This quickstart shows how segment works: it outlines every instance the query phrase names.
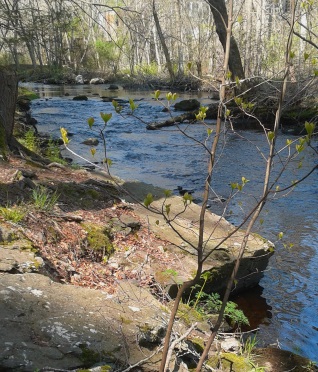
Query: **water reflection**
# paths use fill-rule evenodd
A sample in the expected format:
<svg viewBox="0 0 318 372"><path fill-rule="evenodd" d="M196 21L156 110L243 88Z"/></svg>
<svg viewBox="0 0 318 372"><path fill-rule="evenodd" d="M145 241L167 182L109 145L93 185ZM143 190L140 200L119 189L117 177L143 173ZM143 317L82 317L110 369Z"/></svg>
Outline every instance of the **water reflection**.
<svg viewBox="0 0 318 372"><path fill-rule="evenodd" d="M264 289L256 296L244 296L245 305L250 311L251 323L256 326L260 321L259 341L265 344L277 341L281 347L297 352L318 362L318 320L317 316L318 302L318 294L316 284L318 280L318 229L317 218L318 172L314 172L309 179L298 185L291 195L285 196L277 195L270 200L262 212L263 223L257 225L257 231L274 242L279 232L285 232L282 241L277 243L277 250L260 284ZM132 117L122 118L116 116L107 127L108 155L113 161L113 173L125 179L138 179L145 182L173 190L180 186L195 190L194 197L199 203L202 196L202 187L206 174L207 157L203 147L195 146L191 140L181 135L176 128L170 128L159 131L147 131L144 124ZM102 102L95 94L104 95L116 95L121 98L145 99L139 102L138 114L146 123L167 118L168 114L162 112L162 106L152 100L148 93L119 91L115 93L108 91L106 86L37 86L42 99L34 101L32 106L33 116L39 121L38 130L59 137L59 128L62 126L74 133L70 146L81 154L90 158L89 148L79 143L93 134L88 129L86 118L92 115L98 120L99 111L109 112L113 109L111 103ZM258 132L248 131L239 131L224 137L225 145L215 168L212 188L216 195L227 198L231 192L230 182L240 182L242 175L250 181L245 188L229 206L226 216L232 223L239 224L261 193L265 161L262 155L268 153L268 144ZM298 163L292 163L280 183L281 187L288 185L295 179L299 179L314 166L317 157L310 151L303 155L302 168L298 168ZM206 128L199 125L189 126L187 133L199 140L204 140ZM211 200L212 211L223 214L224 204L217 200ZM71 97L78 94L89 94L89 100L85 102L73 102ZM277 146L283 146L288 138L286 135L280 135ZM129 111L128 104L123 106L125 113ZM279 162L275 166L275 172L279 172ZM213 121L209 127L214 128ZM66 98L65 93L71 94ZM206 96L201 99L207 100Z"/></svg>

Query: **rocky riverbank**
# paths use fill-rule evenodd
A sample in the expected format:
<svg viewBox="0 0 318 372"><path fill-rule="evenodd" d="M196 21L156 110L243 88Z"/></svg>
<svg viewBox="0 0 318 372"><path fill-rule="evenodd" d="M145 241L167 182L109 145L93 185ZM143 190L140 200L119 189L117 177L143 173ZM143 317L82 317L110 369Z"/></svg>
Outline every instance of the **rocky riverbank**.
<svg viewBox="0 0 318 372"><path fill-rule="evenodd" d="M195 252L191 246L196 244L199 206L191 204L185 213L179 214L184 205L181 197L174 195L167 201L175 216L172 230L161 216L142 207L140 203L150 191L154 196L153 207L161 208L164 190L137 182L133 183L112 179L105 174L48 162L43 164L29 157L13 156L7 161L0 160L0 202L1 206L0 227L0 315L3 320L0 327L0 371L28 371L79 370L100 365L99 370L129 371L138 365L144 371L157 371L160 354L160 347L172 303L171 298L178 283L192 276L196 266ZM175 336L186 335L175 347L180 357L171 360L171 370L187 371L192 366L206 339L214 320L213 314L206 318L186 307L180 311L175 327ZM242 290L254 285L258 282L272 252L271 244L254 234L249 240L247 252L238 277L237 289ZM242 233L238 232L211 255L204 268L205 272L211 271L216 279L206 291L222 291L242 238ZM236 357L241 346L238 341L219 338L211 351L211 362L215 371L228 360L240 371L250 371L252 365L248 359ZM207 225L213 226L216 242L235 228L222 218L208 212ZM276 364L268 364L266 371L284 371L286 364L276 356ZM302 365L309 366L309 362L301 359ZM215 242L208 245L206 249L213 249ZM265 365L261 358L256 364Z"/></svg>
<svg viewBox="0 0 318 372"><path fill-rule="evenodd" d="M160 205L161 189L138 183L124 183L118 187L105 175L69 167L49 166L40 165L13 155L8 162L1 161L0 196L2 208L23 212L23 217L19 222L10 220L9 216L2 214L0 218L0 285L1 303L0 370L13 371L33 371L37 369L49 371L46 367L69 370L101 365L120 371L140 363L145 371L156 371L160 353L160 343L164 334L170 306L169 291L175 284L188 277L195 268L195 258L188 246L158 217L122 194L122 187L140 199L148 189L153 193L156 204ZM189 354L193 354L198 340L203 343L208 334L212 319L196 318L189 308L176 321L176 334L184 334L193 322L199 324L177 348L189 348ZM263 270L268 259L269 243L254 235L250 241L245 263L240 274L244 277L247 272ZM227 274L241 238L239 234L222 248L222 254L208 262L204 270L219 268L218 277ZM195 239L197 206L192 204L186 214L176 222L188 241ZM34 192L40 188L47 190L50 198L55 192L58 198L52 208L41 208L34 199ZM234 228L229 223L209 213L209 223L218 224L217 237ZM211 353L219 347L225 352L238 348L238 343L219 340ZM169 202L177 214L181 198L174 195ZM242 282L246 286L255 284L260 278L256 274L254 282ZM180 365L182 359L171 361Z"/></svg>

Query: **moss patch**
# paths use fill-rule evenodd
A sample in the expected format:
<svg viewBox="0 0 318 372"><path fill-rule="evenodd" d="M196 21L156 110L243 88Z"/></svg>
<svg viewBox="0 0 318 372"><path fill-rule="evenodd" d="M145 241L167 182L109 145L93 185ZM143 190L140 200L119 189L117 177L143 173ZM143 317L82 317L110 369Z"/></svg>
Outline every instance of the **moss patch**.
<svg viewBox="0 0 318 372"><path fill-rule="evenodd" d="M26 98L30 100L38 99L39 97L39 95L33 91L30 90L24 87L18 87L18 96L21 97Z"/></svg>
<svg viewBox="0 0 318 372"><path fill-rule="evenodd" d="M96 255L103 259L110 256L115 250L111 240L112 240L112 236L110 230L106 227L102 227L91 224L85 223L81 225L87 233L86 241L88 245L85 249L91 251L96 257Z"/></svg>
<svg viewBox="0 0 318 372"><path fill-rule="evenodd" d="M250 372L252 368L251 369L251 365L248 360L244 356L238 355L231 353L221 353L220 355L216 355L212 357L208 360L207 364L214 369L217 369L221 367L223 372Z"/></svg>
<svg viewBox="0 0 318 372"><path fill-rule="evenodd" d="M200 322L205 320L206 318L205 316L186 304L180 304L178 309L177 316L179 318L187 325L189 326L195 322Z"/></svg>

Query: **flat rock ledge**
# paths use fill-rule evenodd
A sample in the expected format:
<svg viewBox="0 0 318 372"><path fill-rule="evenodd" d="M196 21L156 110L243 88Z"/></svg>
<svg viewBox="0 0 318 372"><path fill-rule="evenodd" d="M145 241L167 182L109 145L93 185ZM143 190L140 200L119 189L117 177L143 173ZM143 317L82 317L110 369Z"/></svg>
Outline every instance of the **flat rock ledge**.
<svg viewBox="0 0 318 372"><path fill-rule="evenodd" d="M165 333L169 310L153 297L149 291L125 280L117 281L117 292L111 295L101 290L95 290L54 282L48 277L36 272L45 264L33 251L31 242L9 224L2 223L0 230L0 343L0 371L34 372L36 370L73 370L101 366L115 370L121 371L142 361L146 371L156 371L160 360L160 352L155 352ZM156 281L173 296L178 283L193 276L196 268L196 252L194 248L197 242L199 206L193 203L183 213L183 199L178 196L172 196L165 202L170 204L173 229L167 225L163 218L154 211L135 203L129 205L139 217L153 232L166 241L165 248L179 262L183 262L182 270L170 276L163 275L160 263L152 262L151 269ZM206 211L205 252L212 252L204 265L204 271L210 271L213 275L213 279L205 289L206 292L222 291L235 260L244 235L244 231L237 231L216 250L215 246L233 231L235 227L222 218ZM257 235L251 235L237 279L236 290L243 290L258 283L272 253L273 244ZM161 189L141 183L126 183L122 185L142 201L147 192L152 192L155 200L151 207L160 210L164 200ZM199 325L205 332L209 333L209 325ZM184 333L185 327L180 322L180 334ZM123 221L127 226L132 221Z"/></svg>
<svg viewBox="0 0 318 372"><path fill-rule="evenodd" d="M150 356L153 352L148 348L140 346L140 338L145 342L158 342L158 337L164 336L167 311L148 292L127 282L120 282L116 295L110 295L105 292L52 282L48 277L36 273L12 274L1 272L0 277L0 371L19 371L24 372L40 370L46 368L69 370L97 365L114 366L121 370L119 366L132 365ZM155 363L158 355L152 357L150 362Z"/></svg>
<svg viewBox="0 0 318 372"><path fill-rule="evenodd" d="M171 242L167 249L174 254L177 260L184 263L182 272L175 273L171 276L169 293L173 298L176 293L178 284L193 277L197 267L197 253L195 248L198 244L199 222L201 207L195 203L191 203L184 212L184 200L179 196L172 196L165 199L163 189L139 182L127 182L122 185L131 194L141 201L150 192L154 196L154 201L148 210L139 204L133 204L134 212L148 225L150 229L162 239ZM239 230L234 233L235 227L223 218L206 210L204 238L204 254L208 256L203 267L203 272L211 272L211 279L205 285L205 292L209 293L214 292L222 293L225 289L236 260L244 235L244 230ZM274 244L268 240L256 234L250 234L236 279L236 284L232 294L240 292L257 285L269 263L269 258L274 254ZM161 211L164 203L171 206L169 217L171 221L171 228L157 211ZM162 281L162 285L167 286L170 279L159 274L154 276L158 282ZM222 242L228 236L226 240Z"/></svg>

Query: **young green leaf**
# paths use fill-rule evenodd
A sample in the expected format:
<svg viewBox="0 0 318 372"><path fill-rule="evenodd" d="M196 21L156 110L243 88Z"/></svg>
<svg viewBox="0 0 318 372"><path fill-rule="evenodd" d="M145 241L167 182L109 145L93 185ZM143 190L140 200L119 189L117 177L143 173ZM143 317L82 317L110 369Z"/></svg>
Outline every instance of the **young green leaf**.
<svg viewBox="0 0 318 372"><path fill-rule="evenodd" d="M108 165L110 167L112 164L113 163L111 159L107 158L104 158L103 161L103 163Z"/></svg>
<svg viewBox="0 0 318 372"><path fill-rule="evenodd" d="M90 128L91 129L95 121L93 117L89 117L87 120L88 124Z"/></svg>
<svg viewBox="0 0 318 372"><path fill-rule="evenodd" d="M144 200L144 205L148 208L150 206L154 199L153 200L153 195L150 193L149 192Z"/></svg>
<svg viewBox="0 0 318 372"><path fill-rule="evenodd" d="M305 124L305 128L307 132L308 135L311 136L312 136L313 133L315 129L315 123L306 121Z"/></svg>
<svg viewBox="0 0 318 372"><path fill-rule="evenodd" d="M271 131L269 131L267 135L270 142L272 142L275 136L275 133Z"/></svg>
<svg viewBox="0 0 318 372"><path fill-rule="evenodd" d="M183 197L184 205L191 204L193 200L193 199L192 195L187 192L183 195Z"/></svg>
<svg viewBox="0 0 318 372"><path fill-rule="evenodd" d="M116 113L120 113L122 110L122 106L120 106L118 102L116 100L112 100L112 104L114 108Z"/></svg>
<svg viewBox="0 0 318 372"><path fill-rule="evenodd" d="M112 117L112 113L106 113L100 112L100 115L105 124L109 123L108 122Z"/></svg>
<svg viewBox="0 0 318 372"><path fill-rule="evenodd" d="M129 99L130 108L133 113L138 107L138 105L136 105L132 99Z"/></svg>
<svg viewBox="0 0 318 372"><path fill-rule="evenodd" d="M173 95L170 91L169 93L166 93L166 98L168 101L172 100Z"/></svg>
<svg viewBox="0 0 318 372"><path fill-rule="evenodd" d="M157 101L158 100L161 94L161 91L160 90L156 90L154 93L154 97Z"/></svg>
<svg viewBox="0 0 318 372"><path fill-rule="evenodd" d="M165 207L165 211L167 215L168 216L169 216L171 209L171 204L166 204Z"/></svg>
<svg viewBox="0 0 318 372"><path fill-rule="evenodd" d="M170 197L172 193L172 191L170 190L166 190L168 189L164 190L164 193L165 197Z"/></svg>
<svg viewBox="0 0 318 372"><path fill-rule="evenodd" d="M243 185L244 185L248 182L250 181L244 177L242 177L242 181Z"/></svg>
<svg viewBox="0 0 318 372"><path fill-rule="evenodd" d="M91 148L90 151L93 157L94 157L96 153L96 149L95 148Z"/></svg>
<svg viewBox="0 0 318 372"><path fill-rule="evenodd" d="M68 134L66 129L61 127L60 130L61 136L63 141L65 145L69 143L70 142L67 136L67 134Z"/></svg>

